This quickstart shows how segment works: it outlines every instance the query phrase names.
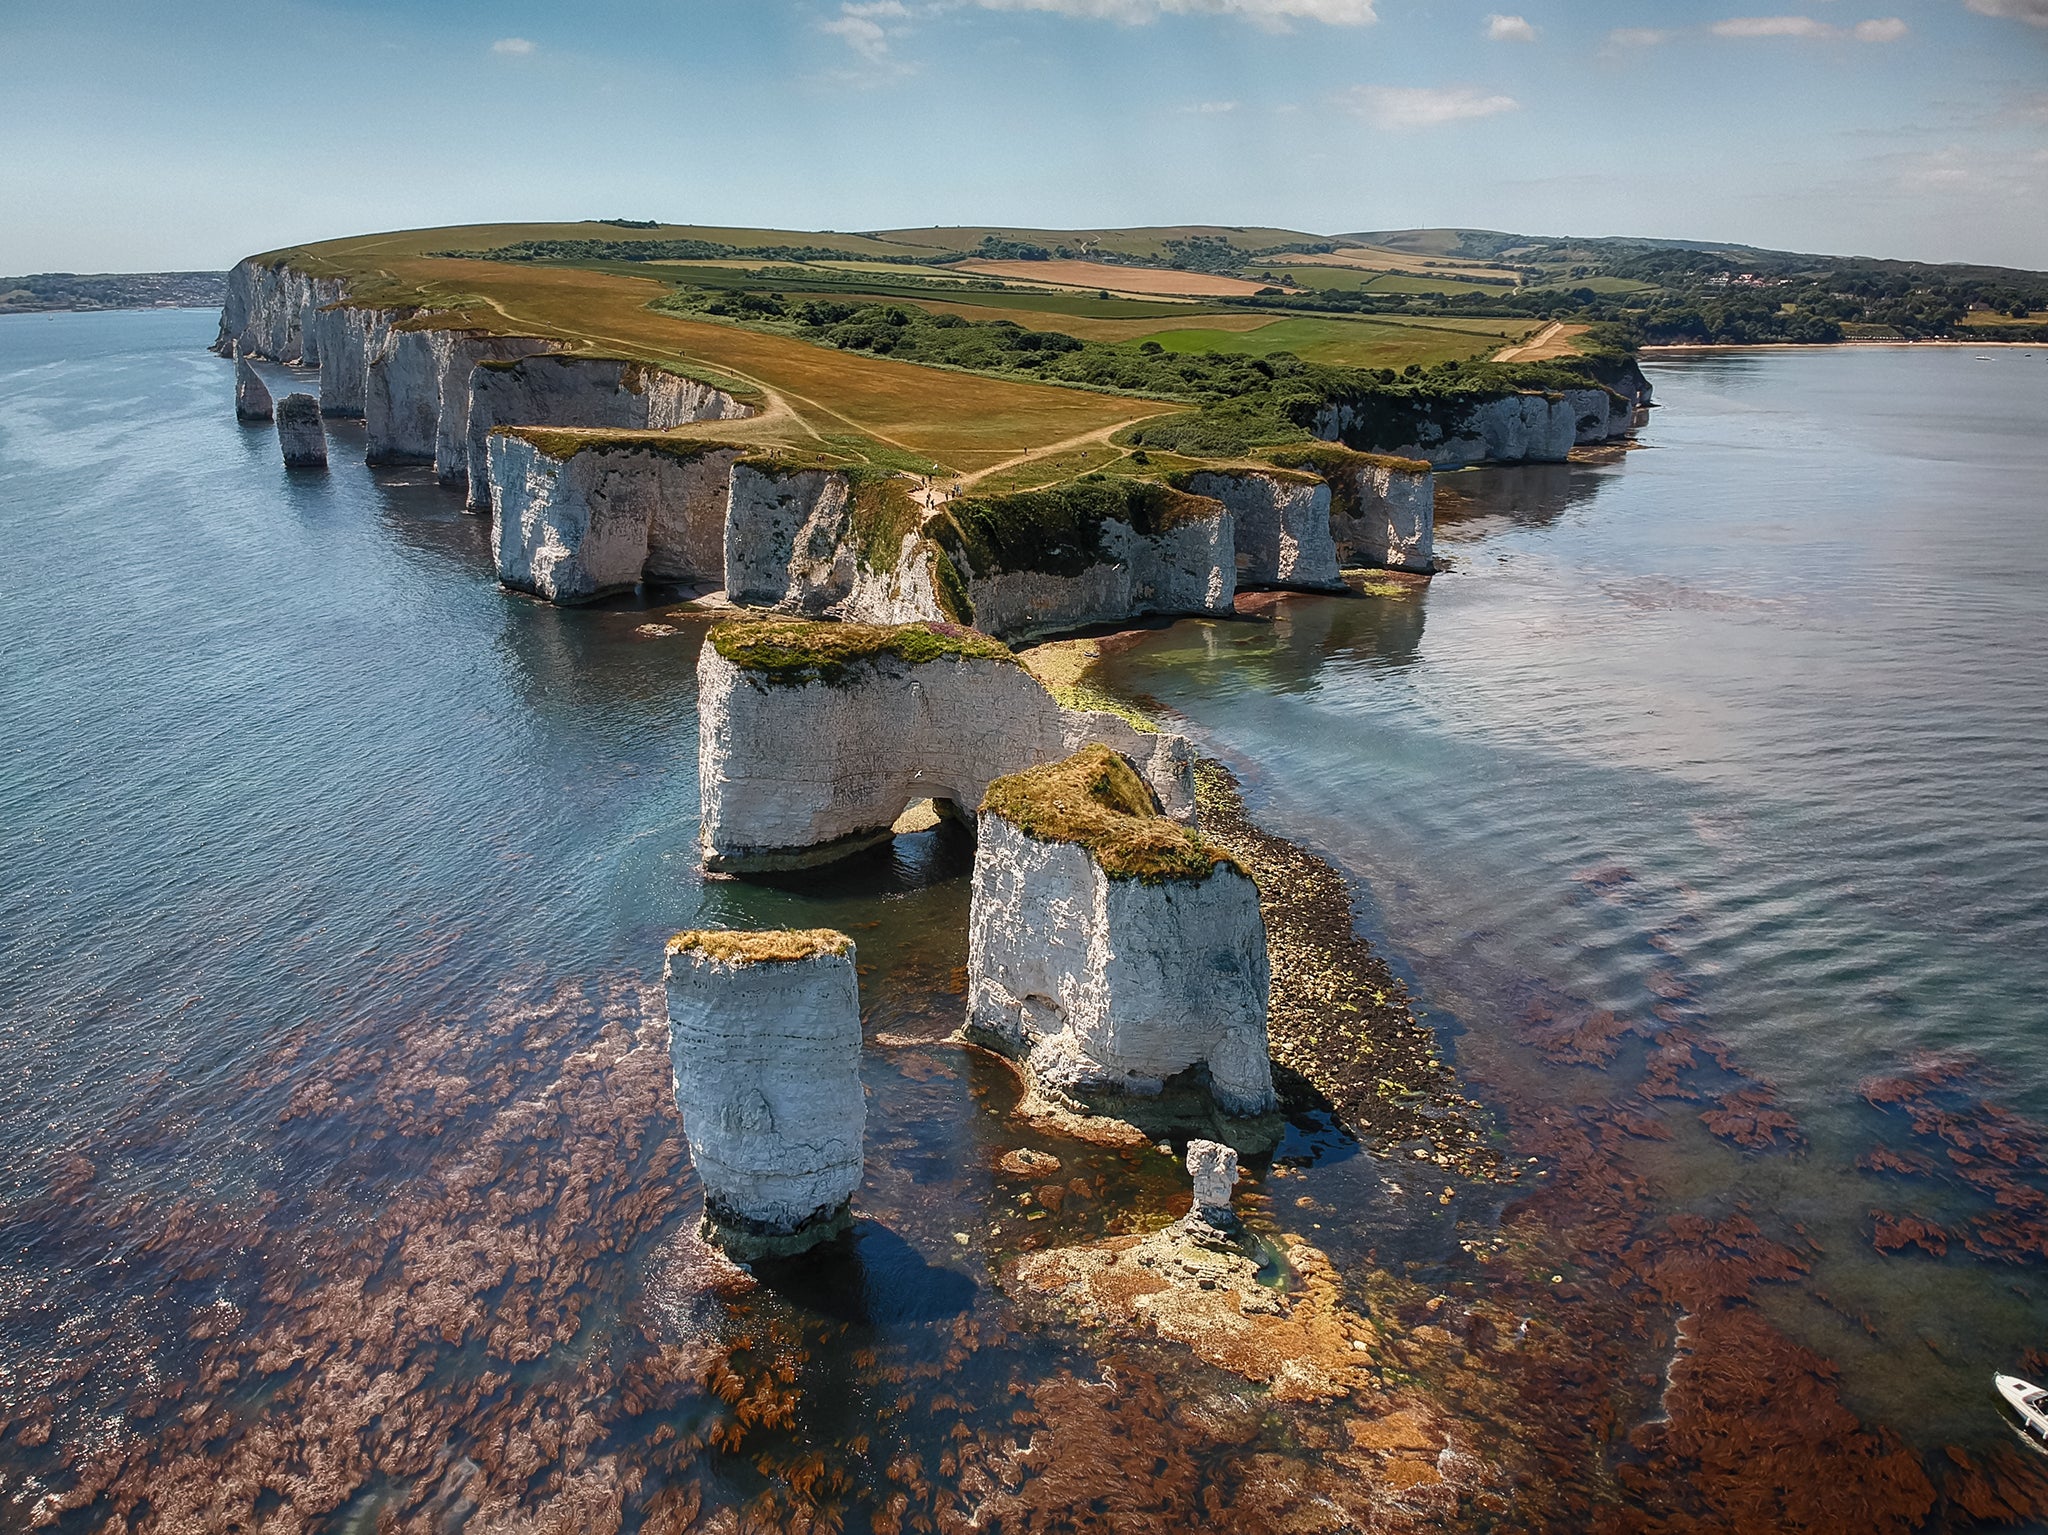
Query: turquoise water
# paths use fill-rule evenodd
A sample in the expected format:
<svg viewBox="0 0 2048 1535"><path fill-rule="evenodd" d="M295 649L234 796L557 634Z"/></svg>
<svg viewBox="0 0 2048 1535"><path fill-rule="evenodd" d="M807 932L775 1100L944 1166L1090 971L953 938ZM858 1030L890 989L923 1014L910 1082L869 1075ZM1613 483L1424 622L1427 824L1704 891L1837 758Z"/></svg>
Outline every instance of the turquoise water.
<svg viewBox="0 0 2048 1535"><path fill-rule="evenodd" d="M695 866L694 669L702 622L652 603L562 612L497 588L485 528L423 474L365 470L359 429L334 424L331 473L288 477L269 429L236 424L209 313L0 318L0 536L12 577L0 619L0 1315L0 1528L22 1528L51 1491L98 1489L54 1528L93 1529L142 1502L164 1530L231 1526L215 1493L335 1465L359 1438L376 1471L302 1489L309 1529L361 1530L414 1514L459 1529L469 1500L514 1497L521 1514L615 1466L588 1506L654 1528L683 1501L806 1529L815 1486L853 1530L888 1528L895 1487L943 1523L980 1507L966 1471L1049 1434L1080 1492L1047 1493L1046 1529L1097 1496L1131 1528L1187 1528L1190 1509L1266 1492L1343 1433L1277 1410L1176 1347L1104 1340L1022 1314L998 1279L1017 1250L1160 1225L1186 1188L1169 1158L1020 1134L1007 1074L942 1042L959 1018L969 847L945 828L820 881L705 884ZM1966 1222L1984 1200L1949 1181L1906 1192L1854 1166L1871 1145L1912 1139L1855 1089L1922 1049L1968 1049L1967 1092L2048 1120L2042 929L2047 878L2042 353L1736 357L1658 367L1664 410L1640 449L1605 465L1448 476L1442 548L1457 564L1422 596L1289 601L1273 623L1176 624L1117 657L1114 680L1158 697L1243 770L1262 821L1331 854L1359 878L1364 919L1408 973L1471 1079L1595 1100L1625 1081L1518 1055L1511 1021L1532 994L1710 1027L1798 1118L1804 1149L1742 1152L1691 1128L1644 1153L1665 1209L1752 1207L1807 1226L1827 1248L1814 1282L1769 1299L1775 1321L1839 1363L1852 1406L1928 1445L1998 1443L1983 1373L2048 1340L2041 1266L1872 1252L1862 1222L1873 1205ZM737 1289L690 1247L698 1196L676 1141L656 1046L591 1070L648 1012L665 935L695 924L842 925L862 948L870 1166L855 1237L825 1263ZM1448 1283L1459 1240L1485 1238L1497 1201L1402 1198L1403 1169L1306 1127L1288 1140L1297 1169L1256 1223L1305 1228L1349 1270L1366 1248ZM1063 1157L1064 1205L1026 1205L994 1159L1023 1142ZM367 1428L342 1359L399 1387ZM602 1425L594 1442L549 1437L565 1403ZM550 1445L527 1487L507 1426Z"/></svg>
<svg viewBox="0 0 2048 1535"><path fill-rule="evenodd" d="M1661 1189L1673 1207L1723 1210L1739 1200L1803 1223L1822 1240L1815 1287L1877 1323L1876 1339L1820 1308L1780 1298L1781 1323L1844 1365L1851 1402L1922 1437L1977 1438L1991 1422L1987 1377L2048 1343L2048 1287L2041 1265L1874 1253L1863 1229L1871 1208L1957 1214L1984 1204L1951 1185L1906 1191L1853 1165L1878 1139L1904 1141L1900 1122L1863 1102L1858 1085L1930 1051L1968 1053L1974 1089L2036 1122L2048 1119L2048 481L2048 351L1843 349L1828 352L1703 355L1651 365L1661 408L1637 449L1598 464L1469 471L1440 480L1439 575L1424 596L1289 602L1270 625L1183 623L1120 652L1109 677L1181 714L1208 747L1245 766L1262 822L1327 853L1362 881L1379 935L1414 968L1436 1017L1467 1057L1509 1038L1517 1011L1538 991L1639 1020L1663 1015L1711 1030L1775 1088L1809 1144L1797 1153L1743 1154L1692 1131L1662 1158ZM1564 1096L1600 1091L1589 1072L1524 1066Z"/></svg>

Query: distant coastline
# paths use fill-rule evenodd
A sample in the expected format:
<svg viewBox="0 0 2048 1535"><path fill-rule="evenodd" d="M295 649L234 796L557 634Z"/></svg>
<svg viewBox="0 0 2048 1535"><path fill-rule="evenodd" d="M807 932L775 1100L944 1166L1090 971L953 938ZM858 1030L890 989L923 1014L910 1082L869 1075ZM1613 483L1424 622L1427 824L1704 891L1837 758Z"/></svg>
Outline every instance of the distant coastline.
<svg viewBox="0 0 2048 1535"><path fill-rule="evenodd" d="M1940 339L1909 340L1897 338L1846 338L1842 341L1811 343L1774 342L1760 343L1670 343L1644 344L1638 350L1643 356L1688 353L1741 352L1786 350L1806 352L1832 351L1849 348L1864 349L1884 348L1905 349L1998 347L2048 349L2048 341L2023 339L2009 340L1970 340Z"/></svg>
<svg viewBox="0 0 2048 1535"><path fill-rule="evenodd" d="M103 311L163 308L219 307L226 297L226 272L187 271L140 273L42 273L0 278L0 314Z"/></svg>

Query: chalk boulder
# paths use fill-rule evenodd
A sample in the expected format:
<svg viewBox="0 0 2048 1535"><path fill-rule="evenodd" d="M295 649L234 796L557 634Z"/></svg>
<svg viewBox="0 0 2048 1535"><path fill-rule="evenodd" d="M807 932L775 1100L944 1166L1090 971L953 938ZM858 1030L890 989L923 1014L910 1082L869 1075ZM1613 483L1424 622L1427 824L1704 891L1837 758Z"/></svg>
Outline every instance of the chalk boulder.
<svg viewBox="0 0 2048 1535"><path fill-rule="evenodd" d="M273 398L266 384L246 356L236 349L234 353L235 379L235 405L237 418L244 421L267 421L273 417Z"/></svg>
<svg viewBox="0 0 2048 1535"><path fill-rule="evenodd" d="M494 431L489 440L488 492L493 506L493 550L501 583L561 605L580 603L649 582L717 587L722 579L729 476L739 449L715 442L638 434L578 434L559 431L511 428Z"/></svg>
<svg viewBox="0 0 2048 1535"><path fill-rule="evenodd" d="M1049 1097L1088 1106L1102 1095L1158 1096L1169 1079L1200 1066L1218 1108L1233 1116L1263 1115L1275 1108L1267 1039L1269 960L1257 885L1225 852L1161 815L1147 786L1118 754L1097 745L1057 762L992 782L981 805L970 920L968 1032L1025 1063L1035 1088Z"/></svg>
<svg viewBox="0 0 2048 1535"><path fill-rule="evenodd" d="M924 798L945 801L970 820L991 781L1026 767L1055 760L1095 741L1136 761L1167 811L1184 818L1193 815L1192 756L1183 738L1144 731L1112 714L1065 710L1002 644L972 631L941 624L874 625L766 619L723 624L712 631L699 654L698 683L702 852L707 868L732 872L763 872L822 864L886 840L903 809Z"/></svg>
<svg viewBox="0 0 2048 1535"><path fill-rule="evenodd" d="M843 933L819 930L803 932L686 932L669 941L665 968L676 1100L695 1167L706 1191L706 1235L743 1260L797 1253L847 1228L850 1199L862 1180L865 1101L859 1072L861 1033L854 945Z"/></svg>
<svg viewBox="0 0 2048 1535"><path fill-rule="evenodd" d="M284 465L288 468L325 468L327 463L326 442L318 398L308 393L291 393L276 405L275 418Z"/></svg>

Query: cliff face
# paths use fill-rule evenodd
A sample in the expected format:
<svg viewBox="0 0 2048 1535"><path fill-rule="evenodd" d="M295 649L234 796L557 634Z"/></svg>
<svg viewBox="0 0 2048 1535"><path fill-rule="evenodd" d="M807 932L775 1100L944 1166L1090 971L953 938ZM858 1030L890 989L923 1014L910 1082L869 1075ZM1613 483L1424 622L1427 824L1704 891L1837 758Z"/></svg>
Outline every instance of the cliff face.
<svg viewBox="0 0 2048 1535"><path fill-rule="evenodd" d="M799 1252L845 1228L848 1204L862 1178L865 1101L859 1070L861 1035L854 945L842 933L820 931L800 933L685 933L670 941L665 966L675 1094L691 1156L706 1193L706 1234L743 1260Z"/></svg>
<svg viewBox="0 0 2048 1535"><path fill-rule="evenodd" d="M468 384L464 452L470 509L482 510L489 506L488 475L491 431L500 425L619 430L665 430L695 421L741 419L754 413L750 408L716 388L660 370L618 359L546 354L479 368Z"/></svg>
<svg viewBox="0 0 2048 1535"><path fill-rule="evenodd" d="M408 311L354 307L338 301L319 310L314 318L319 338L320 394L323 414L332 417L362 418L365 413L370 363L389 346L393 326L408 315Z"/></svg>
<svg viewBox="0 0 2048 1535"><path fill-rule="evenodd" d="M933 632L916 625L898 627L772 623L727 625L705 642L698 664L701 820L704 860L712 869L755 872L827 862L883 840L904 809L923 798L945 800L970 817L991 780L1099 741L1136 762L1169 812L1187 818L1193 808L1192 755L1181 737L1149 734L1112 715L1067 711L1012 658L984 647L913 662L891 647ZM771 634L780 653L852 638L873 642L868 653L815 666L738 664L720 652L723 644L745 659L748 636Z"/></svg>
<svg viewBox="0 0 2048 1535"><path fill-rule="evenodd" d="M1331 447L1282 450L1271 455L1279 466L1319 475L1329 488L1329 529L1339 562L1422 573L1433 570L1434 476L1426 462Z"/></svg>
<svg viewBox="0 0 2048 1535"><path fill-rule="evenodd" d="M1215 499L1230 511L1234 536L1237 585L1277 586L1308 590L1342 590L1338 556L1331 523L1330 486L1317 477L1286 470L1246 470L1201 471L1188 476L1184 488L1197 495Z"/></svg>
<svg viewBox="0 0 2048 1535"><path fill-rule="evenodd" d="M1256 1116L1275 1108L1267 1044L1269 961L1257 886L1232 863L1195 856L1188 869L1154 878L1118 869L1116 843L1137 836L1151 853L1159 839L1145 834L1146 811L1124 790L1122 804L1066 835L1016 811L1017 786L1047 773L1070 774L1086 757L995 784L983 804L975 866L970 926L968 1028L1026 1063L1036 1087L1054 1097L1083 1103L1102 1092L1154 1097L1170 1078L1194 1066L1206 1066L1214 1098L1227 1114ZM1073 812L1071 789L1057 804L1056 818ZM1129 771L1113 761L1106 774Z"/></svg>
<svg viewBox="0 0 2048 1535"><path fill-rule="evenodd" d="M471 376L481 362L535 355L554 345L539 338L493 336L471 331L417 328L392 330L386 348L368 364L365 398L366 458L372 464L433 463L437 478L444 484L464 484L468 469L466 430Z"/></svg>
<svg viewBox="0 0 2048 1535"><path fill-rule="evenodd" d="M649 581L716 586L722 578L728 479L739 450L717 444L661 443L628 440L547 446L513 430L491 434L486 481L493 512L493 552L502 583L560 604L575 604Z"/></svg>
<svg viewBox="0 0 2048 1535"><path fill-rule="evenodd" d="M1148 482L1095 478L1045 490L989 498L969 497L949 504L924 529L952 567L978 630L1011 640L1154 614L1226 614L1232 610L1237 578L1236 533L1231 510L1219 501Z"/></svg>
<svg viewBox="0 0 2048 1535"><path fill-rule="evenodd" d="M1379 402L1337 402L1322 407L1310 429L1315 436L1360 450L1425 461L1437 468L1457 468L1479 463L1564 462L1578 432L1573 409L1560 397L1531 393L1454 396L1393 406Z"/></svg>

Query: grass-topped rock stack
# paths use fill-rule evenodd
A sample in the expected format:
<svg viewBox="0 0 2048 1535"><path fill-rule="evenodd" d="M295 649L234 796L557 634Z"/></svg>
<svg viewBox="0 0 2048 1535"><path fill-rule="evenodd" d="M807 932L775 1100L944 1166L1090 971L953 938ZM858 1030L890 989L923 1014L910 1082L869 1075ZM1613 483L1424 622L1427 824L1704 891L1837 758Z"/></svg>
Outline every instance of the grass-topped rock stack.
<svg viewBox="0 0 2048 1535"><path fill-rule="evenodd" d="M1162 814L1145 781L1115 751L1093 745L1067 758L994 781L982 800L970 922L969 1034L1025 1062L1035 1090L1059 1104L1122 1112L1132 1099L1157 1099L1173 1079L1199 1078L1225 1116L1265 1116L1276 1107L1267 1046L1269 963L1257 885L1228 852Z"/></svg>
<svg viewBox="0 0 2048 1535"><path fill-rule="evenodd" d="M705 1189L705 1234L742 1260L800 1252L847 1229L849 1200L862 1181L865 1102L859 1067L862 1041L854 943L841 932L812 930L751 932L695 931L679 934L668 943L665 968L675 1095L695 1167Z"/></svg>
<svg viewBox="0 0 2048 1535"><path fill-rule="evenodd" d="M1331 523L1331 487L1319 474L1277 467L1234 467L1186 472L1176 477L1178 488L1221 502L1230 511L1234 527L1236 579L1239 585L1322 591L1343 589L1339 559Z"/></svg>
<svg viewBox="0 0 2048 1535"><path fill-rule="evenodd" d="M1228 614L1235 594L1236 562L1232 517L1223 503L1149 480L1090 475L1068 483L1023 493L955 499L926 525L926 535L942 550L964 590L964 619L987 633L1014 639L1156 614Z"/></svg>
<svg viewBox="0 0 2048 1535"><path fill-rule="evenodd" d="M1422 573L1432 572L1435 492L1433 470L1425 461L1321 445L1272 451L1268 456L1277 467L1313 473L1330 487L1329 524L1337 557L1342 563Z"/></svg>
<svg viewBox="0 0 2048 1535"><path fill-rule="evenodd" d="M492 544L499 580L507 586L564 605L582 603L647 582L715 589L723 584L730 473L744 448L712 439L637 433L512 427L496 429L488 437L488 490L493 509Z"/></svg>
<svg viewBox="0 0 2048 1535"><path fill-rule="evenodd" d="M754 414L752 407L727 392L673 372L619 357L551 353L482 364L470 380L466 422L466 451L469 509L479 511L491 508L490 434L501 425L663 432L693 422L744 419Z"/></svg>
<svg viewBox="0 0 2048 1535"><path fill-rule="evenodd" d="M935 623L880 625L764 619L723 624L712 630L701 652L698 671L702 851L707 868L729 872L764 872L822 864L885 841L905 808L926 798L946 803L969 818L993 779L1057 759L1091 742L1104 742L1143 764L1147 780L1169 809L1184 818L1193 813L1191 756L1182 738L1143 731L1115 715L1066 710L1000 643L964 627Z"/></svg>

